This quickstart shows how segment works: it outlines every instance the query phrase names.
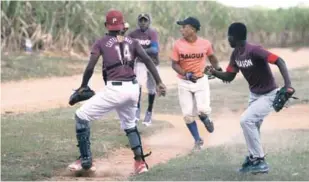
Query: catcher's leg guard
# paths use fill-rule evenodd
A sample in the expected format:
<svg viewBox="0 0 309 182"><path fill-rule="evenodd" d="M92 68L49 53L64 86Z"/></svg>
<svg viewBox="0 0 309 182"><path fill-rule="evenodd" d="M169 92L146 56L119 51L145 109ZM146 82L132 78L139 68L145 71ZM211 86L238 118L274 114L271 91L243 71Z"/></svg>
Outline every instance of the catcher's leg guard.
<svg viewBox="0 0 309 182"><path fill-rule="evenodd" d="M144 155L142 146L141 142L141 138L139 133L137 129L137 127L133 127L135 128L126 129L125 131L130 143L131 149L133 150L134 154L134 159L138 161L144 161L145 163L145 157L149 156L151 153L151 152L145 155ZM146 165L148 169L148 165L146 163Z"/></svg>
<svg viewBox="0 0 309 182"><path fill-rule="evenodd" d="M89 121L82 120L76 116L75 115L76 121L76 135L78 143L78 148L79 146L81 164L82 168L87 170L91 168L92 166L92 155L90 147L90 132Z"/></svg>
<svg viewBox="0 0 309 182"><path fill-rule="evenodd" d="M214 130L214 125L213 123L206 114L201 113L199 116L200 120L202 121L206 128L209 133L212 133Z"/></svg>

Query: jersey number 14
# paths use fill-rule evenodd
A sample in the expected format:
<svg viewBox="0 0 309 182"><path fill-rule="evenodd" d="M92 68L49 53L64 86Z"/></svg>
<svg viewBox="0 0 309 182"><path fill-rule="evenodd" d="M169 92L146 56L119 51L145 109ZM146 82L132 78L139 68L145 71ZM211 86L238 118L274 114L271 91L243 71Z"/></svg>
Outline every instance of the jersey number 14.
<svg viewBox="0 0 309 182"><path fill-rule="evenodd" d="M128 44L123 44L123 49L124 47L123 52L124 50L123 55L123 56L122 58L121 50L119 45L116 45L115 48L118 54L119 60L120 60L122 64L124 64L129 61L131 61L131 55Z"/></svg>

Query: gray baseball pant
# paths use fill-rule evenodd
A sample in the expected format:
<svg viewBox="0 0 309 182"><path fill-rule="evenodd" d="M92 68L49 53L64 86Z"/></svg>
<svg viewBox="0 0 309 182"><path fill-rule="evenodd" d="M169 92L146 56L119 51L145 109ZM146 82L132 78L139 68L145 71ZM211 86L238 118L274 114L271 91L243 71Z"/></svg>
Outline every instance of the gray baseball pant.
<svg viewBox="0 0 309 182"><path fill-rule="evenodd" d="M253 156L254 157L261 157L261 159L265 155L261 144L260 137L260 128L263 121L266 116L273 110L272 106L274 99L276 95L277 89L274 90L266 94L256 94L251 92L250 94L249 101L249 105L242 115L240 122L246 142L249 154Z"/></svg>

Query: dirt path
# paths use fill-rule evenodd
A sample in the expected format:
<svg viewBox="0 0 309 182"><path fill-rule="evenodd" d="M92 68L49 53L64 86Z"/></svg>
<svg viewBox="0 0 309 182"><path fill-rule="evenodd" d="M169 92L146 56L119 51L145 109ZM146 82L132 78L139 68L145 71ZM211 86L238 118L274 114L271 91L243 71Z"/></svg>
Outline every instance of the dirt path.
<svg viewBox="0 0 309 182"><path fill-rule="evenodd" d="M81 75L57 78L50 78L34 80L28 80L17 82L1 83L1 113L12 112L32 112L46 110L51 108L66 107L68 106L68 97L72 94L72 90L77 88L80 85L82 77ZM289 49L272 49L271 51L283 57L287 62L289 69L297 68L307 66L309 65L308 56L309 58L309 48L304 48L294 52ZM161 77L168 88L174 88L177 81L175 73L170 67L161 67L160 69ZM104 85L100 74L97 74L92 77L90 85L93 89L98 90ZM218 79L210 81L212 83L221 83ZM224 69L228 62L222 62L221 64ZM277 67L272 66L273 71L278 71ZM242 77L239 73L237 77Z"/></svg>
<svg viewBox="0 0 309 182"><path fill-rule="evenodd" d="M67 107L68 98L72 92L81 82L81 75L71 76L72 77L53 78L15 82L1 84L1 114L8 112L29 112L46 110L52 108ZM158 164L180 155L185 155L189 153L193 143L192 138L186 128L181 116L177 116L156 114L154 119L169 121L175 128L165 130L148 138L144 138L145 151L151 150L153 153L147 160L150 166ZM221 113L214 116L216 131L212 134L207 133L199 121L200 134L205 140L205 147L213 146L233 141L232 137L241 134L241 129L239 125L239 118L241 113L236 113L232 112L227 109L222 108ZM131 149L122 149L113 153L105 159L98 159L96 162L98 170L96 178L92 178L91 180L122 180L128 177L133 168L133 162ZM263 126L262 130L286 129L309 128L309 109L308 105L294 106L282 112L273 114L267 118L267 121ZM308 66L309 48L293 52L287 49L273 49L272 51L287 60L287 64L290 69ZM160 70L163 79L168 88L175 88L176 80L175 73L168 67L162 67ZM100 75L94 75L91 81L92 88L98 90L104 85ZM51 179L54 180L90 180L84 178L65 177L65 171L62 175ZM298 116L292 122L290 116ZM226 67L227 62L223 62L221 66ZM218 81L213 79L212 84ZM271 67L276 71L275 67Z"/></svg>
<svg viewBox="0 0 309 182"><path fill-rule="evenodd" d="M143 139L143 143L146 151L152 150L152 155L147 158L147 161L150 167L160 163L164 163L173 158L189 154L193 146L193 140L184 124L181 116L157 114L154 119L161 120L165 120L173 124L174 128L170 129L167 129L148 138ZM133 167L132 150L123 148L111 154L107 158L96 160L97 171L95 177L89 178L79 178L73 177L68 171L64 171L61 175L51 179L54 180L66 180L64 181L73 180L90 180L101 181L126 180L129 175L130 177ZM240 117L241 112L235 113L223 108L220 114L215 116L215 132L211 134L208 133L202 124L198 121L198 125L201 137L203 137L205 141L205 147L210 147L222 144L235 142L233 137L241 135L242 132L240 127L238 118ZM296 105L284 110L284 112L276 113L271 114L264 122L261 131L292 129L309 129L309 107L306 105ZM288 116L292 116L290 115L299 116L297 120L292 120Z"/></svg>

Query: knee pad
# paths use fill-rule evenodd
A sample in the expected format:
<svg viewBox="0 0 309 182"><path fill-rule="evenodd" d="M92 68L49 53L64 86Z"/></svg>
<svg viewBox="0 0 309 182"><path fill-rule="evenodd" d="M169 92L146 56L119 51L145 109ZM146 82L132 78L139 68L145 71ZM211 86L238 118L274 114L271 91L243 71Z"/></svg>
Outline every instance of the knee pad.
<svg viewBox="0 0 309 182"><path fill-rule="evenodd" d="M80 120L85 120L86 118L85 114L84 113L81 108L78 108L75 113L75 118L76 122L78 118Z"/></svg>
<svg viewBox="0 0 309 182"><path fill-rule="evenodd" d="M84 120L80 118L79 118L77 114L75 114L76 128L76 132L77 130L86 129L90 129L90 121Z"/></svg>
<svg viewBox="0 0 309 182"><path fill-rule="evenodd" d="M144 155L142 146L141 142L141 138L139 133L137 129L137 127L133 127L135 128L132 128L124 130L125 131L130 143L131 148L133 151L135 156L134 158L135 160L139 159L143 159L141 160L145 161L145 157L149 156L151 153L151 152L145 155Z"/></svg>
<svg viewBox="0 0 309 182"><path fill-rule="evenodd" d="M195 117L191 116L184 116L184 120L186 124L189 124L194 122L195 121Z"/></svg>

